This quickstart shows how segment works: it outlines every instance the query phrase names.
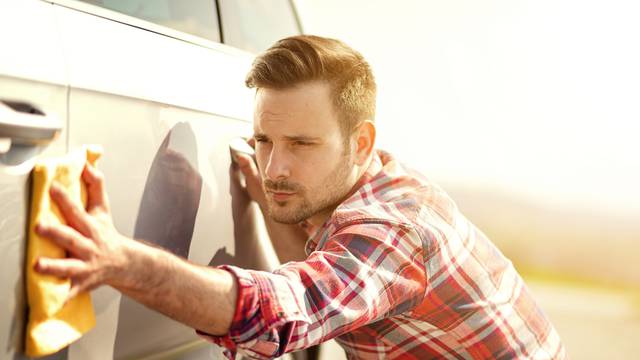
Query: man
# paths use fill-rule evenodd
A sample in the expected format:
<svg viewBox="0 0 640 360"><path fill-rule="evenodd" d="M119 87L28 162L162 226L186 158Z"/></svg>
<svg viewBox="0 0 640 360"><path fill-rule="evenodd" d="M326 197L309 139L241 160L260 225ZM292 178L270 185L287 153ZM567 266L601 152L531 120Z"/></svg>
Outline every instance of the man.
<svg viewBox="0 0 640 360"><path fill-rule="evenodd" d="M225 266L216 269L194 265L169 253L126 238L117 232L112 224L101 174L88 165L82 176L88 187L89 200L86 210L73 205L59 188L52 188L51 195L59 205L70 226L39 226L37 231L68 249L72 257L64 260L41 259L35 264L38 271L72 279L72 295L107 283L132 298L198 330L201 335L226 348L230 357L238 351L253 358L270 358L336 338L350 358L398 358L419 359L442 358L560 359L566 354L556 331L538 308L512 264L459 211L448 195L419 175L403 167L391 154L374 149L376 130L374 122L376 85L368 64L360 54L338 41L314 36L297 36L280 41L256 59L246 81L248 86L256 89L254 116L254 136L257 167L250 157L237 154L238 166L246 178L247 190L264 212L270 236L283 265L272 273Z"/></svg>

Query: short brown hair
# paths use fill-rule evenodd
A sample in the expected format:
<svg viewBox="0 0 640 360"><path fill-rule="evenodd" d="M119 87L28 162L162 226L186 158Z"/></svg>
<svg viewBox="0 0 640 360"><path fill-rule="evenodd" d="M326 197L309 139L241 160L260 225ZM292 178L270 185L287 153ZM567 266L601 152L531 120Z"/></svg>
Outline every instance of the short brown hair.
<svg viewBox="0 0 640 360"><path fill-rule="evenodd" d="M270 48L256 58L246 78L245 85L250 88L265 88L280 89L289 88L308 81L320 80L327 81L331 87L331 94L334 106L339 116L341 129L345 138L352 133L363 120L374 120L376 103L376 83L370 67L362 55L339 40L310 35L300 35L279 40Z"/></svg>

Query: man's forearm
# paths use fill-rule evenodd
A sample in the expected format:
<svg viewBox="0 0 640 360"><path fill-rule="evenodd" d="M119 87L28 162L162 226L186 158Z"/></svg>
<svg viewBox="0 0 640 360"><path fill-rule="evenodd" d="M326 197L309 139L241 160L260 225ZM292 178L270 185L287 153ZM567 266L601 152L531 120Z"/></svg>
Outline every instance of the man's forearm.
<svg viewBox="0 0 640 360"><path fill-rule="evenodd" d="M49 195L65 219L67 224L50 224L39 222L34 229L36 233L66 250L70 257L61 259L38 258L34 265L35 270L43 274L71 280L68 296L68 300L82 292L91 290L101 285L110 285L139 302L193 328L215 335L223 335L228 333L235 310L237 291L236 279L226 271L195 265L168 252L125 237L116 230L111 217L102 175L88 164L83 171L82 177L86 187L87 199L85 206L79 206L61 187L52 184Z"/></svg>
<svg viewBox="0 0 640 360"><path fill-rule="evenodd" d="M213 268L195 265L164 250L133 241L127 248L129 259L127 282L112 285L126 295L150 308L160 312L182 323L191 327L213 335L223 335L227 333L231 324L236 305L237 287L236 281L232 275L226 271Z"/></svg>

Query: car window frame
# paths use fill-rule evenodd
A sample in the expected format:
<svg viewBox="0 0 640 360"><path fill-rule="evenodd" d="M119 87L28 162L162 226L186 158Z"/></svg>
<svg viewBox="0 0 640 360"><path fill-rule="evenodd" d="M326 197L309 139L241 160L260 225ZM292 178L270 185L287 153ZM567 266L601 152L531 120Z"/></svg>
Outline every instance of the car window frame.
<svg viewBox="0 0 640 360"><path fill-rule="evenodd" d="M231 47L240 49L246 52L254 54L252 52L241 48L236 47L226 42L224 27L225 18L222 15L222 11L219 0L215 0L215 3L218 19L219 32L220 42L225 44ZM291 12L296 29L298 34L305 34L301 19L295 0L285 0L288 5Z"/></svg>
<svg viewBox="0 0 640 360"><path fill-rule="evenodd" d="M221 42L217 42L162 25L106 8L77 0L42 0L42 1L82 12L117 22L147 31L179 40L199 46L232 54L249 54L251 53L224 43L220 26L220 15L218 11L218 31ZM217 1L211 0L215 1L216 9L219 11Z"/></svg>

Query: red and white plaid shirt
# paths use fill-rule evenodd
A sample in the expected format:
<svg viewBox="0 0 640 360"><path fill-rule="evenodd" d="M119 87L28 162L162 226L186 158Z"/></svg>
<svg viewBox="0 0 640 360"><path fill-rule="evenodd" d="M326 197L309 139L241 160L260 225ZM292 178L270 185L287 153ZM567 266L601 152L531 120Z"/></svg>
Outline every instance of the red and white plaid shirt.
<svg viewBox="0 0 640 360"><path fill-rule="evenodd" d="M233 357L237 351L251 358L272 358L335 338L350 359L563 359L565 351L558 334L537 305L514 267L486 237L460 213L453 201L440 189L419 175L405 168L386 152L378 151L367 172L352 195L338 207L327 221L307 243L307 260L300 262L288 262L272 272L255 271L229 266L223 267L235 275L239 284L237 308L228 335L221 337L200 334L225 348L227 356Z"/></svg>

